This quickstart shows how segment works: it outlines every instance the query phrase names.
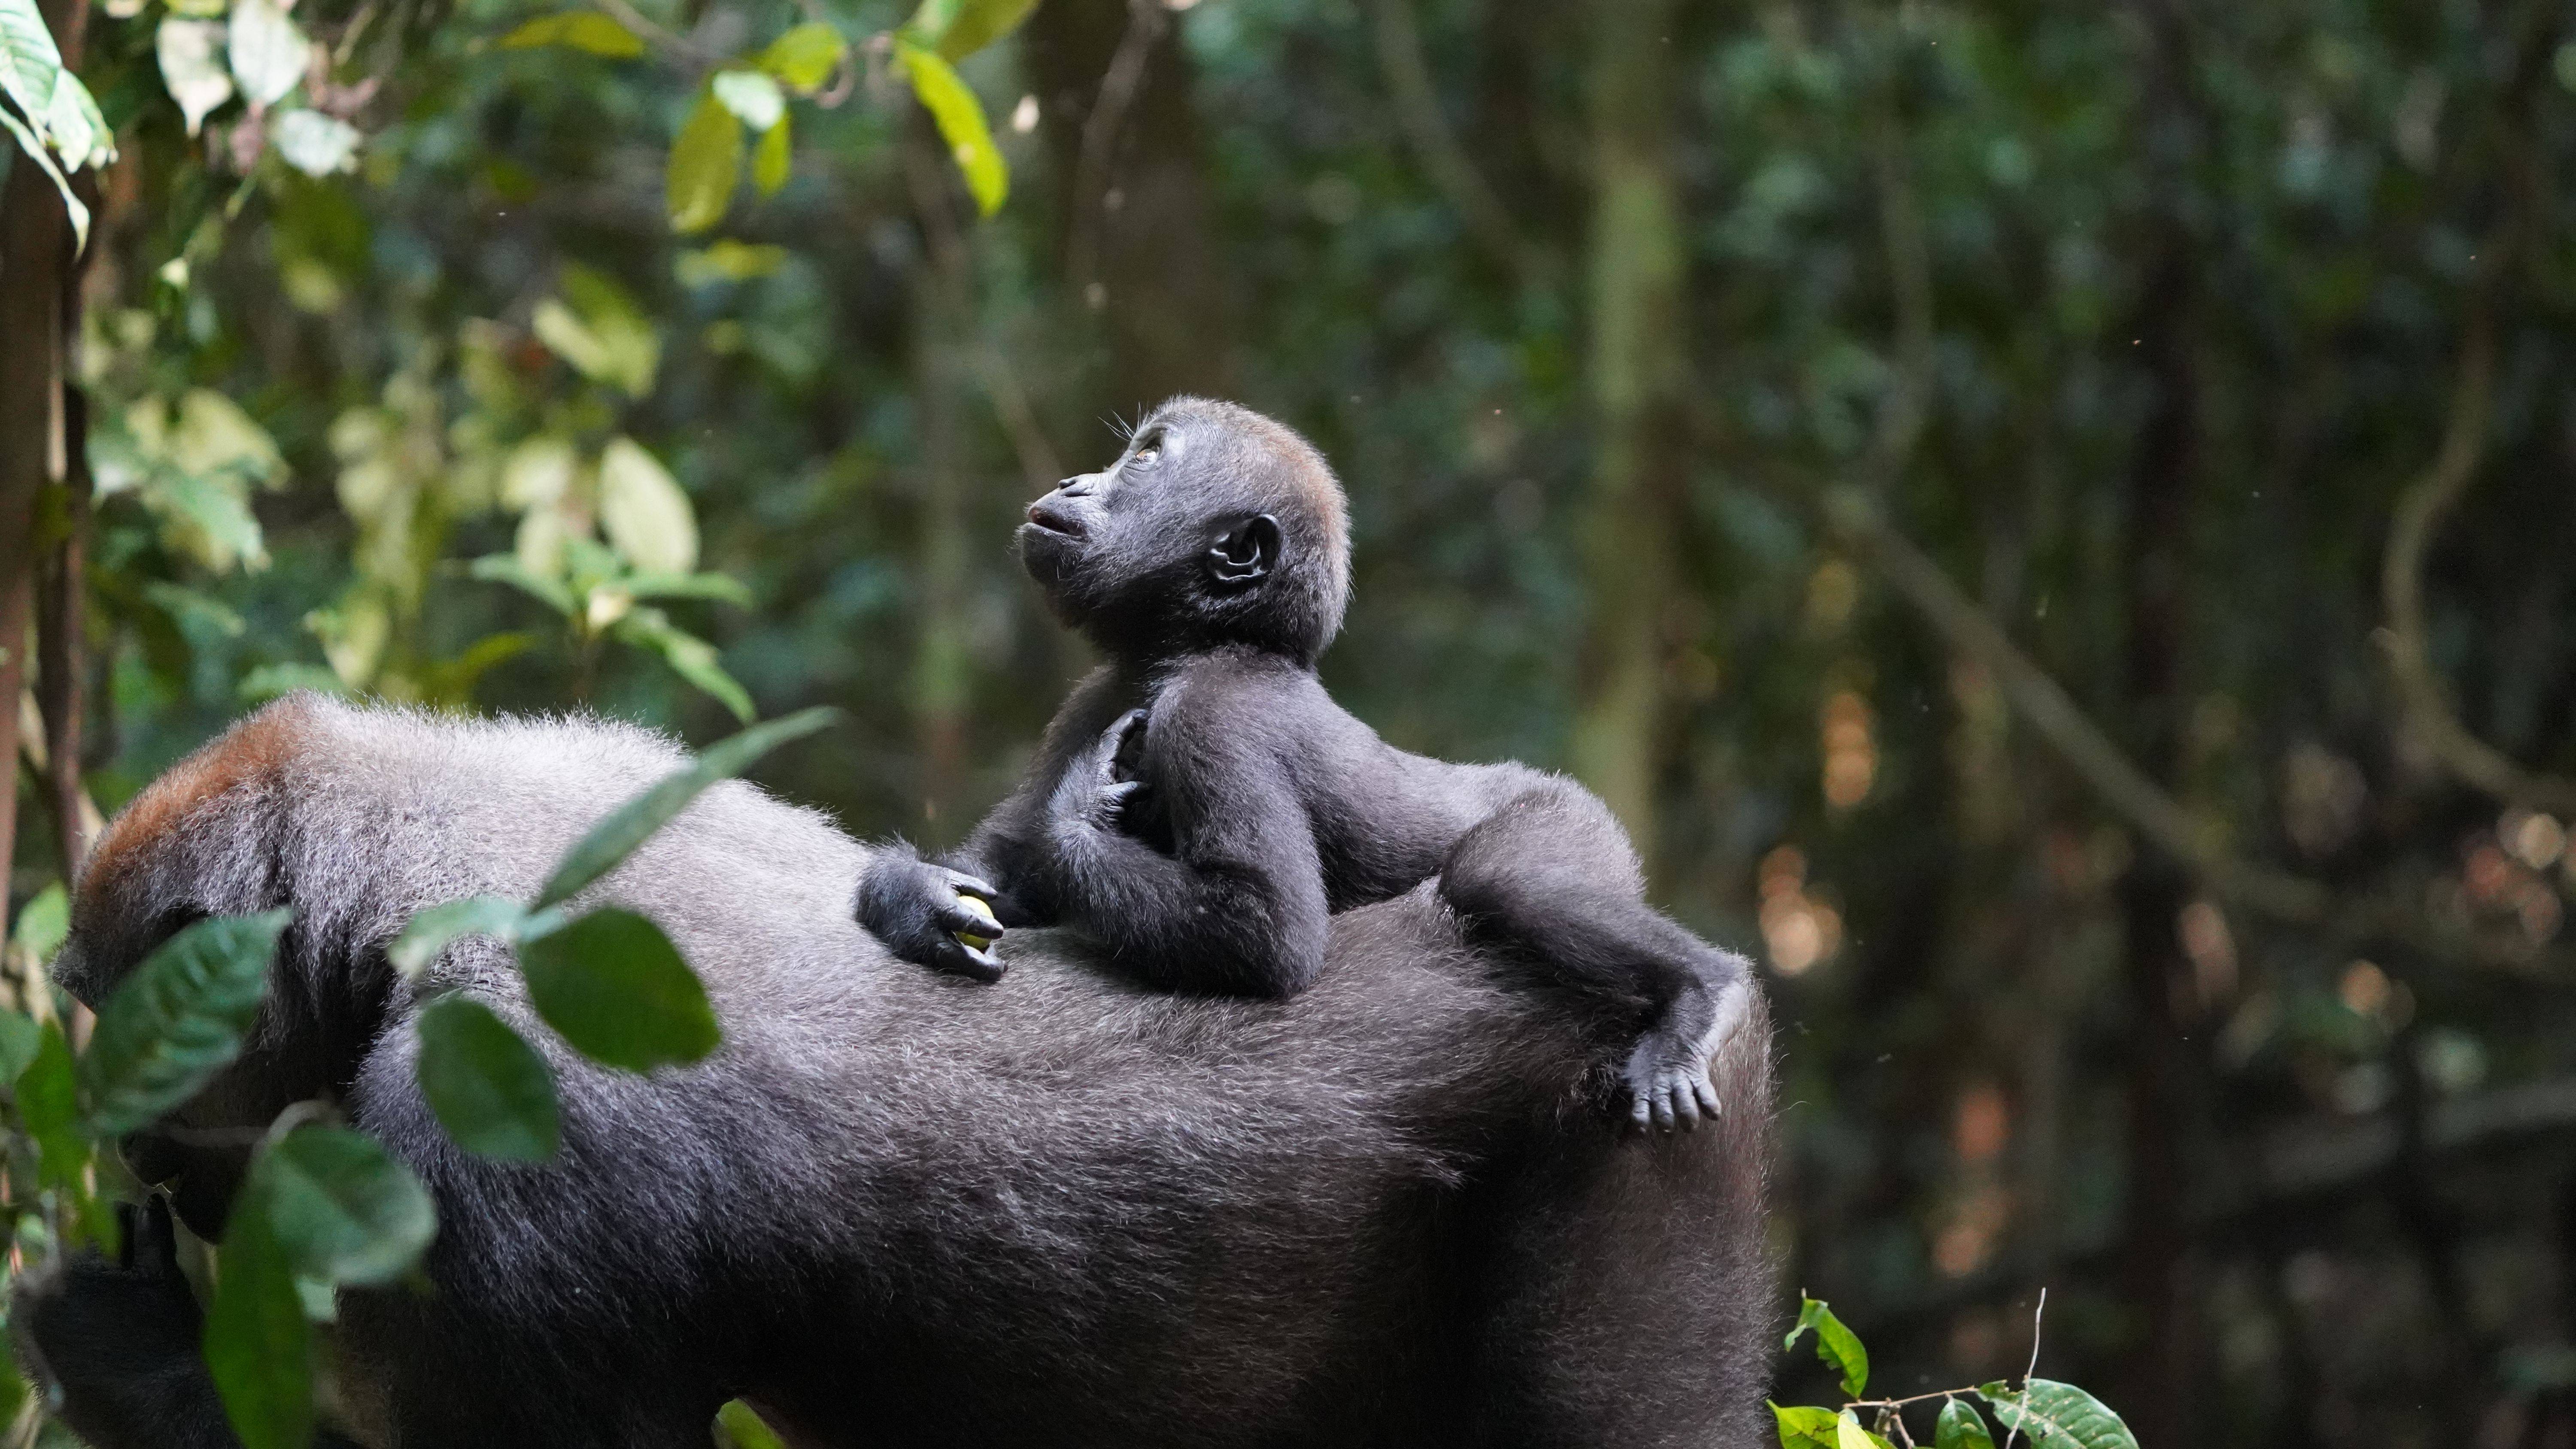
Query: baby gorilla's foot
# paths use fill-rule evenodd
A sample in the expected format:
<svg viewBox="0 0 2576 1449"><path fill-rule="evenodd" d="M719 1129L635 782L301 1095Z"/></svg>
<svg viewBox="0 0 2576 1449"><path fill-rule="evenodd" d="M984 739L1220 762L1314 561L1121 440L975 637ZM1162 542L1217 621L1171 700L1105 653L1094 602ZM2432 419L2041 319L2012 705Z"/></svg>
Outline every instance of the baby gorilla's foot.
<svg viewBox="0 0 2576 1449"><path fill-rule="evenodd" d="M1695 1130L1703 1117L1714 1119L1722 1110L1709 1069L1720 1032L1715 1024L1700 1031L1688 1033L1669 1025L1651 1030L1633 1051L1622 1076L1630 1097L1629 1125L1635 1131Z"/></svg>

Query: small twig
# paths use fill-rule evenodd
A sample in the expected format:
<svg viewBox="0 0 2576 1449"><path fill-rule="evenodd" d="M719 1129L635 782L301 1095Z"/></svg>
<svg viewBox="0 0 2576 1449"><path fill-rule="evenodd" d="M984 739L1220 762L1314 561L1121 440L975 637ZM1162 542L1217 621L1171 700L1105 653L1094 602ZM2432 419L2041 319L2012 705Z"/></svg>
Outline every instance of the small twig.
<svg viewBox="0 0 2576 1449"><path fill-rule="evenodd" d="M2025 1371L2022 1388L2026 1395L2035 1370L2040 1351L2047 1288L2042 1285L2034 1312L2033 1342L2030 1356ZM2004 1449L2014 1449L2019 1437L2020 1423L2017 1416L2015 1424L2010 1428Z"/></svg>
<svg viewBox="0 0 2576 1449"><path fill-rule="evenodd" d="M1129 22L1107 68L1095 102L1085 119L1070 201L1072 222L1067 244L1067 278L1078 294L1088 299L1095 280L1099 229L1105 225L1109 172L1113 150L1127 113L1141 88L1153 46L1163 33L1166 15L1160 0L1129 0Z"/></svg>
<svg viewBox="0 0 2576 1449"><path fill-rule="evenodd" d="M644 15L628 0L593 0L599 7L622 25L672 55L701 69L713 68L729 58L725 55L702 47L692 40L668 29Z"/></svg>
<svg viewBox="0 0 2576 1449"><path fill-rule="evenodd" d="M1535 269L1533 251L1519 234L1509 214L1456 139L1438 105L1409 0L1374 0L1376 47L1382 73L1399 122L1420 157L1427 175L1465 219L1470 233L1502 268L1524 282Z"/></svg>

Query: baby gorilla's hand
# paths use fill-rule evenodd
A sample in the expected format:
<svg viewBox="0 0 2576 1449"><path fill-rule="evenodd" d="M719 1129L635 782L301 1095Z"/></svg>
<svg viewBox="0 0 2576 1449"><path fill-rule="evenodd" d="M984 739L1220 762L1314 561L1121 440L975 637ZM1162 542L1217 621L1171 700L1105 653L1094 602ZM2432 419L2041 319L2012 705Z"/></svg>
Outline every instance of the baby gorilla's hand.
<svg viewBox="0 0 2576 1449"><path fill-rule="evenodd" d="M1006 967L989 948L1005 932L988 903L1000 892L979 878L890 851L873 863L862 878L855 905L856 919L899 957L918 965L988 983L999 979Z"/></svg>
<svg viewBox="0 0 2576 1449"><path fill-rule="evenodd" d="M20 1277L12 1292L9 1319L19 1342L20 1358L61 1394L62 1414L75 1430L95 1443L179 1443L173 1427L193 1389L211 1408L211 1384L204 1384L199 1348L202 1315L176 1260L173 1226L166 1201L156 1195L145 1205L118 1204L122 1240L113 1259L90 1250L75 1254L55 1268Z"/></svg>
<svg viewBox="0 0 2576 1449"><path fill-rule="evenodd" d="M1695 1130L1703 1116L1713 1119L1722 1111L1710 1073L1715 1032L1698 1034L1688 1041L1669 1028L1650 1031L1634 1050L1622 1075L1630 1096L1630 1126L1633 1130L1670 1132L1678 1125L1685 1130Z"/></svg>
<svg viewBox="0 0 2576 1449"><path fill-rule="evenodd" d="M1119 718L1079 757L1070 763L1051 802L1051 810L1062 823L1077 824L1105 832L1117 832L1130 811L1138 806L1147 787L1134 775L1144 742L1147 711L1135 708Z"/></svg>

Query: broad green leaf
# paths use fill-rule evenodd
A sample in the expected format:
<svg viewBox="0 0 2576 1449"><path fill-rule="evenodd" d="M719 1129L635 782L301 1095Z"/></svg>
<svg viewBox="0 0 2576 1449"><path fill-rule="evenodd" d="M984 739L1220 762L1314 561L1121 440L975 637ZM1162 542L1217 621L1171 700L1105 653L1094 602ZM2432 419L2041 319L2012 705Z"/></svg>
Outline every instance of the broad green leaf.
<svg viewBox="0 0 2576 1449"><path fill-rule="evenodd" d="M61 1187L76 1181L89 1156L89 1143L79 1130L74 1059L58 1022L42 1025L36 1052L16 1083L15 1100L20 1122L39 1149L40 1176L44 1182Z"/></svg>
<svg viewBox="0 0 2576 1449"><path fill-rule="evenodd" d="M245 1196L265 1217L294 1272L330 1284L381 1285L411 1270L436 1232L436 1213L426 1188L373 1137L341 1127L310 1125L296 1128L268 1148L255 1162Z"/></svg>
<svg viewBox="0 0 2576 1449"><path fill-rule="evenodd" d="M1782 1449L1837 1449L1837 1430L1838 1416L1834 1410L1817 1407L1786 1407L1770 1404L1774 1413L1778 1439Z"/></svg>
<svg viewBox="0 0 2576 1449"><path fill-rule="evenodd" d="M632 58L644 54L644 41L605 14L592 11L571 11L535 18L516 28L497 43L504 49L561 45L612 58Z"/></svg>
<svg viewBox="0 0 2576 1449"><path fill-rule="evenodd" d="M287 163L310 176L319 177L355 169L357 150L362 138L358 130L343 121L314 110L299 108L280 112L270 123L270 139Z"/></svg>
<svg viewBox="0 0 2576 1449"><path fill-rule="evenodd" d="M579 606L569 591L559 582L531 571L515 555L503 554L476 558L469 566L470 575L479 580L506 583L545 603L567 618L575 614Z"/></svg>
<svg viewBox="0 0 2576 1449"><path fill-rule="evenodd" d="M721 1035L703 987L661 929L647 918L622 908L604 907L580 916L561 928L521 943L520 956L532 1003L541 1017L581 1053L609 1066L643 1074L658 1066L698 1061L717 1046Z"/></svg>
<svg viewBox="0 0 2576 1449"><path fill-rule="evenodd" d="M197 135L206 116L234 95L233 81L218 59L218 42L225 28L214 20L164 19L156 31L155 49L166 90L181 109L188 135Z"/></svg>
<svg viewBox="0 0 2576 1449"><path fill-rule="evenodd" d="M21 149L53 183L74 230L76 249L85 249L89 214L87 208L73 192L67 179L42 140L24 123L5 108L0 108L0 128L5 128L17 141Z"/></svg>
<svg viewBox="0 0 2576 1449"><path fill-rule="evenodd" d="M1835 1424L1835 1449L1893 1449L1888 1440L1863 1428L1853 1410L1845 1409L1837 1416Z"/></svg>
<svg viewBox="0 0 2576 1449"><path fill-rule="evenodd" d="M816 707L744 730L712 746L689 764L612 811L568 852L530 906L533 911L556 905L611 871L652 834L680 812L709 785L739 773L771 749L824 728L839 716L831 707Z"/></svg>
<svg viewBox="0 0 2576 1449"><path fill-rule="evenodd" d="M304 1449L311 1432L313 1409L310 1364L311 1329L286 1255L264 1214L236 1211L231 1217L219 1257L217 1283L202 1333L205 1360L231 1424L246 1449Z"/></svg>
<svg viewBox="0 0 2576 1449"><path fill-rule="evenodd" d="M960 60L1016 28L1035 7L1036 0L925 0L901 29L902 38L930 47L950 61Z"/></svg>
<svg viewBox="0 0 2576 1449"><path fill-rule="evenodd" d="M684 234L699 232L715 225L725 214L738 181L742 146L741 121L709 90L702 91L673 144L666 173L667 214L673 231Z"/></svg>
<svg viewBox="0 0 2576 1449"><path fill-rule="evenodd" d="M1007 167L993 143L980 101L938 52L898 39L895 45L896 55L921 102L931 113L983 216L997 212L1008 192Z"/></svg>
<svg viewBox="0 0 2576 1449"><path fill-rule="evenodd" d="M69 921L68 897L62 882L56 880L20 907L18 916L11 929L12 940L38 964L49 962L68 935Z"/></svg>
<svg viewBox="0 0 2576 1449"><path fill-rule="evenodd" d="M599 464L599 508L602 527L611 544L639 571L685 576L696 568L698 536L693 507L672 476L652 454L629 438L619 436L606 443Z"/></svg>
<svg viewBox="0 0 2576 1449"><path fill-rule="evenodd" d="M2062 1382L2033 1378L2018 1392L2000 1380L1981 1386L1980 1391L1994 1407L1998 1419L2008 1430L2017 1430L2043 1449L2139 1449L2135 1438L2120 1417L2084 1390Z"/></svg>
<svg viewBox="0 0 2576 1449"><path fill-rule="evenodd" d="M1952 1398L1946 1402L1937 1420L1935 1449L1994 1449L1993 1441L1982 1415L1967 1400Z"/></svg>
<svg viewBox="0 0 2576 1449"><path fill-rule="evenodd" d="M112 134L87 89L70 70L57 74L45 127L66 171L112 162L117 155Z"/></svg>
<svg viewBox="0 0 2576 1449"><path fill-rule="evenodd" d="M514 901L491 895L480 895L429 907L415 913L387 949L389 962L406 978L416 976L458 939L473 935L488 935L510 940L527 917L526 909Z"/></svg>
<svg viewBox="0 0 2576 1449"><path fill-rule="evenodd" d="M764 197L775 195L789 179L792 162L791 120L783 111L777 122L764 132L754 149L753 180L756 190Z"/></svg>
<svg viewBox="0 0 2576 1449"><path fill-rule="evenodd" d="M0 90L30 121L42 126L49 112L58 75L63 71L60 53L34 0L0 0Z"/></svg>
<svg viewBox="0 0 2576 1449"><path fill-rule="evenodd" d="M509 508L520 511L553 505L570 489L579 460L571 441L556 434L540 434L525 440L512 450L502 467L500 499Z"/></svg>
<svg viewBox="0 0 2576 1449"><path fill-rule="evenodd" d="M712 644L675 626L661 610L654 608L631 608L615 621L614 631L619 638L653 652L686 681L717 699L746 725L757 717L756 705L746 689L720 666L718 651ZM631 605L633 596L620 594Z"/></svg>
<svg viewBox="0 0 2576 1449"><path fill-rule="evenodd" d="M758 56L756 64L793 90L808 94L818 90L829 80L848 52L848 42L830 25L817 22L800 25L780 35Z"/></svg>
<svg viewBox="0 0 2576 1449"><path fill-rule="evenodd" d="M559 1146L560 1124L553 1075L542 1056L481 1001L451 993L429 1003L418 1016L419 1049L415 1072L427 1100L448 1136L467 1150L493 1159L534 1162L552 1157Z"/></svg>
<svg viewBox="0 0 2576 1449"><path fill-rule="evenodd" d="M763 132L776 125L785 112L785 99L777 81L761 71L745 69L720 69L710 80L710 90L750 131Z"/></svg>
<svg viewBox="0 0 2576 1449"><path fill-rule="evenodd" d="M185 928L148 956L102 1006L81 1065L89 1106L89 1129L98 1136L113 1138L139 1129L186 1100L237 1055L266 990L270 961L292 912L283 908L256 915L208 919Z"/></svg>
<svg viewBox="0 0 2576 1449"><path fill-rule="evenodd" d="M532 328L547 347L591 379L614 385L639 398L650 391L658 363L658 339L649 321L645 320L613 285L585 269L566 268L566 290L578 292L579 311L552 297L539 302L531 318Z"/></svg>
<svg viewBox="0 0 2576 1449"><path fill-rule="evenodd" d="M1803 1297L1800 1318L1784 1340L1784 1350L1792 1347L1811 1328L1816 1332L1818 1357L1839 1374L1845 1393L1852 1398L1859 1398L1865 1391L1869 1373L1868 1356L1860 1341L1830 1310L1824 1301Z"/></svg>
<svg viewBox="0 0 2576 1449"><path fill-rule="evenodd" d="M227 53L230 70L245 99L255 106L272 106L294 89L305 73L310 48L298 27L275 0L234 0L228 22Z"/></svg>
<svg viewBox="0 0 2576 1449"><path fill-rule="evenodd" d="M11 1010L0 1010L0 1087L17 1083L34 1061L43 1044L44 1034L42 1025L24 1013Z"/></svg>
<svg viewBox="0 0 2576 1449"><path fill-rule="evenodd" d="M784 1449L783 1441L749 1405L740 1400L733 1400L722 1406L717 1415L717 1424L721 1443L728 1449Z"/></svg>

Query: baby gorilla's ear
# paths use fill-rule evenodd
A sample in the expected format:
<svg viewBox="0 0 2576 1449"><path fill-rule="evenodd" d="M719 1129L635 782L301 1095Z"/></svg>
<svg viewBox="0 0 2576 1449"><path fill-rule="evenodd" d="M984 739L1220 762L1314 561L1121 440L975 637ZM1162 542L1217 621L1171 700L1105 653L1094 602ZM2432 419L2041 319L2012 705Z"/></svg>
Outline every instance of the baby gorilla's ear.
<svg viewBox="0 0 2576 1449"><path fill-rule="evenodd" d="M1222 586L1239 587L1260 581L1278 564L1282 549L1282 534L1276 519L1267 513L1250 517L1219 536L1208 552L1207 566L1212 580Z"/></svg>

